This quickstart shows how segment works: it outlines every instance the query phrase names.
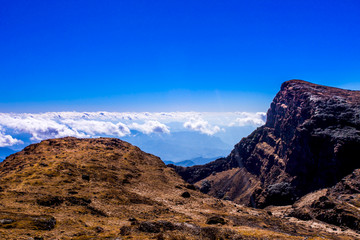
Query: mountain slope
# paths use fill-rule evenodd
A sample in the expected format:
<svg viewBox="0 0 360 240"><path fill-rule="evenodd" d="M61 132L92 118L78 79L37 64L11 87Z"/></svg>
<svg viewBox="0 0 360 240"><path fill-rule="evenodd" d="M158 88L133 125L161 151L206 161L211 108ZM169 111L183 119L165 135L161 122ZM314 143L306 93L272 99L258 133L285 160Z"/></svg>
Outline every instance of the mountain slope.
<svg viewBox="0 0 360 240"><path fill-rule="evenodd" d="M90 139L62 138L42 141L41 143L28 146L22 151L12 155L0 164L0 239L27 239L31 238L44 239L262 239L266 238L287 239L300 239L318 236L329 238L349 239L350 236L360 236L355 233L330 233L331 226L318 223L323 227L311 228L296 222L289 223L286 219L272 216L265 210L247 208L229 201L219 200L201 193L193 186L185 183L172 169L167 167L158 157L143 152L138 148L121 140L108 138Z"/></svg>
<svg viewBox="0 0 360 240"><path fill-rule="evenodd" d="M195 158L201 156L205 158L211 158L219 156L224 156L231 150L232 146L223 142L219 137L211 136L197 132L173 132L169 134L151 134L149 135L133 131L133 135L123 137L122 139L135 145L148 152L155 154L165 161L173 161L177 162Z"/></svg>
<svg viewBox="0 0 360 240"><path fill-rule="evenodd" d="M299 80L291 80L282 84L281 89L274 99L267 113L267 120L265 125L257 129L247 137L242 139L234 148L230 155L224 159L220 159L206 165L186 168L174 167L179 174L190 183L195 183L199 186L208 185L208 191L211 195L258 207L264 207L268 205L284 205L292 203L300 197L312 191L334 185L353 170L360 167L360 162L358 158L358 150L360 146L360 92L322 86Z"/></svg>

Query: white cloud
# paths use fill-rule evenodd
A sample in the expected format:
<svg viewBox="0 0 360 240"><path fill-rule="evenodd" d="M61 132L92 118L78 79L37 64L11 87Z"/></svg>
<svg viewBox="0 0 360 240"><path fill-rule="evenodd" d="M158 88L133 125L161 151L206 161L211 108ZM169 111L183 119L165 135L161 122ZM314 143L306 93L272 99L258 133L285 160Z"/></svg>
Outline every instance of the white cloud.
<svg viewBox="0 0 360 240"><path fill-rule="evenodd" d="M86 135L73 130L67 127L66 125L58 123L50 119L39 118L35 118L31 116L27 117L28 116L9 116L2 114L0 117L0 125L10 129L14 130L19 133L28 133L32 135L31 140L41 140L51 138L56 138L69 136L80 137L86 137Z"/></svg>
<svg viewBox="0 0 360 240"><path fill-rule="evenodd" d="M102 121L88 120L79 119L81 120L66 119L68 120L62 120L61 123L65 124L75 131L78 132L92 136L101 134L122 137L131 133L128 127L124 124L120 122L116 123Z"/></svg>
<svg viewBox="0 0 360 240"><path fill-rule="evenodd" d="M19 116L39 118L52 119L56 121L67 119L80 120L80 119L87 120L91 120L116 122L120 121L124 123L129 123L141 121L158 121L162 123L178 121L176 122L183 122L192 117L200 117L205 113L193 112L131 112L110 112L100 111L98 112L50 112L35 114L24 113L22 114L14 114Z"/></svg>
<svg viewBox="0 0 360 240"><path fill-rule="evenodd" d="M11 135L7 135L2 132L1 131L0 129L0 147L5 147L12 146L18 144L23 144L23 142L22 141L12 137Z"/></svg>
<svg viewBox="0 0 360 240"><path fill-rule="evenodd" d="M50 138L57 138L69 136L80 137L110 136L121 137L131 134L130 129L141 131L146 134L154 133L160 133L165 134L170 133L170 125L172 132L188 130L193 131L197 131L204 134L213 135L229 127L257 126L265 124L266 113L234 112L131 112L108 112L52 112L32 114L30 113L0 113L1 144L17 144L19 140L15 139L9 132L30 134L32 142Z"/></svg>
<svg viewBox="0 0 360 240"><path fill-rule="evenodd" d="M237 113L241 116L239 117L237 117L234 121L229 124L229 126L237 126L241 127L246 126L260 126L265 124L266 116L266 114L262 112L255 113L251 113L244 112L240 113Z"/></svg>
<svg viewBox="0 0 360 240"><path fill-rule="evenodd" d="M191 119L183 124L184 127L191 130L198 131L205 134L210 135L212 135L220 131L222 129L218 126L212 126L206 121L200 118L191 118Z"/></svg>
<svg viewBox="0 0 360 240"><path fill-rule="evenodd" d="M129 128L140 131L145 134L156 133L170 133L169 127L157 121L147 121L143 124L134 123L128 126L131 127Z"/></svg>

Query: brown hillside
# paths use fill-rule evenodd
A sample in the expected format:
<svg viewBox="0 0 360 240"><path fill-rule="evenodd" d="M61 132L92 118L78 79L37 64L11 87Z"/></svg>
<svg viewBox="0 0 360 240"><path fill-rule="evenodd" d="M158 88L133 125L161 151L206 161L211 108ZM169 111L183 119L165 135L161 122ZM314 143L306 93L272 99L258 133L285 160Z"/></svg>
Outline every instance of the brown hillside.
<svg viewBox="0 0 360 240"><path fill-rule="evenodd" d="M331 226L320 223L312 228L301 222L289 222L286 217L276 217L263 210L256 210L202 194L191 185L186 184L171 168L166 167L158 157L143 152L138 148L120 140L107 138L89 139L65 138L41 141L41 143L28 146L24 150L9 157L0 164L0 239L270 239L298 239L322 237L329 238L349 239L353 236L359 236L354 232L330 232Z"/></svg>

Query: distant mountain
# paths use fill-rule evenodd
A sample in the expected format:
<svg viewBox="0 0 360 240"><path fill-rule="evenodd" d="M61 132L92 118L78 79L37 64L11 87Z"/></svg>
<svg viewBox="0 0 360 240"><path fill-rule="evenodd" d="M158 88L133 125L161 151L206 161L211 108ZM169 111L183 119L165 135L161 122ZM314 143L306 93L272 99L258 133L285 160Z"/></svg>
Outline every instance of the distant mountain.
<svg viewBox="0 0 360 240"><path fill-rule="evenodd" d="M360 91L354 91L318 85L299 80L293 80L283 83L280 90L274 99L267 113L267 120L265 125L257 129L247 137L242 139L234 148L229 156L201 166L195 166L186 168L173 166L180 175L189 182L200 186L207 185L207 192L211 195L258 207L265 207L269 205L285 205L290 204L307 193L335 185L344 177L360 167L359 155L360 143Z"/></svg>
<svg viewBox="0 0 360 240"><path fill-rule="evenodd" d="M195 163L193 161L189 160L186 160L178 162L167 161L163 161L166 165L171 164L179 166L187 167L195 165Z"/></svg>
<svg viewBox="0 0 360 240"><path fill-rule="evenodd" d="M165 164L171 164L179 166L187 167L197 165L202 165L208 163L217 159L221 157L208 158L198 157L196 158L195 158L187 160L177 162L169 161L164 161Z"/></svg>
<svg viewBox="0 0 360 240"><path fill-rule="evenodd" d="M177 162L187 160L191 160L200 156L204 158L214 158L218 156L223 156L227 155L233 146L225 143L220 138L213 136L211 136L197 132L176 132L168 134L143 134L139 132L132 131L132 135L130 136L122 137L122 139L140 147L144 151L158 156L165 161Z"/></svg>

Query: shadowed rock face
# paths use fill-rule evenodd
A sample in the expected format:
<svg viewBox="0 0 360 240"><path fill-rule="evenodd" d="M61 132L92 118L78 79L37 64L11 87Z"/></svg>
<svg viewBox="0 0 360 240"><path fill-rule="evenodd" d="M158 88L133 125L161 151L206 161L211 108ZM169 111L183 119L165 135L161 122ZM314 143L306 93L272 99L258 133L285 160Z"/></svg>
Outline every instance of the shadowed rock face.
<svg viewBox="0 0 360 240"><path fill-rule="evenodd" d="M359 210L360 202L360 169L357 169L345 177L333 187L308 194L297 201L292 207L288 215L304 220L314 219L318 220L345 228L349 228L358 231L360 230L360 208Z"/></svg>
<svg viewBox="0 0 360 240"><path fill-rule="evenodd" d="M242 139L226 159L222 159L219 169L219 160L206 165L187 168L175 168L179 174L192 183L200 182L210 177L214 172L204 177L204 169L216 169L215 172L223 172L235 167L243 168L257 179L248 186L254 189L244 197L240 192L236 196L223 194L225 197L258 207L264 207L268 205L283 205L292 203L299 197L314 190L334 185L353 170L360 167L360 161L358 155L360 147L360 92L322 86L299 80L291 80L282 84L281 89L275 97L267 114L267 121L265 125L257 129L247 137ZM225 184L221 179L212 178L212 187L219 189ZM244 182L233 182L232 185L244 185ZM241 181L249 181L243 177ZM227 193L232 189L225 189Z"/></svg>

